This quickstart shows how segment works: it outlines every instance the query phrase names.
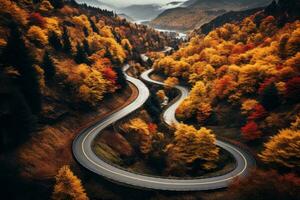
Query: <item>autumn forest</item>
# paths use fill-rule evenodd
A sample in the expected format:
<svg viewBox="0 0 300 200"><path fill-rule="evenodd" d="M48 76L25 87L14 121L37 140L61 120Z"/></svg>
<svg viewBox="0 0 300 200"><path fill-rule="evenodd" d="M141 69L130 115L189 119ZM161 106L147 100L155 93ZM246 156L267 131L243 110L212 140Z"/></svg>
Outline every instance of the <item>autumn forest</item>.
<svg viewBox="0 0 300 200"><path fill-rule="evenodd" d="M110 10L95 6L95 1L57 0L0 0L0 178L2 199L31 200L49 199L56 200L117 200L122 199L169 200L293 200L300 199L300 4L298 0L285 0L271 1L264 7L254 11L242 10L237 14L221 15L202 27L184 33L186 38L179 37L177 33L160 31L146 24L133 22ZM209 32L206 27L213 27Z"/></svg>

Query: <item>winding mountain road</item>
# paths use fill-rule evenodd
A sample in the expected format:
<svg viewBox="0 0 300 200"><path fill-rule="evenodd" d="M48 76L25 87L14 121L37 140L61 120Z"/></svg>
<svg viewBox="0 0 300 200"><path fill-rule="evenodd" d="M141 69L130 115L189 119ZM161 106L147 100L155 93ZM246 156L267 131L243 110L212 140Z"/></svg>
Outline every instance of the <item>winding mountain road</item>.
<svg viewBox="0 0 300 200"><path fill-rule="evenodd" d="M197 179L183 179L171 178L155 177L133 173L107 163L95 154L92 149L92 143L95 138L103 129L143 106L150 94L148 89L144 83L138 79L128 76L126 72L130 65L123 66L123 70L127 79L127 80L137 87L139 94L136 100L121 110L115 112L109 116L83 131L73 142L73 153L77 161L83 166L93 172L104 177L105 178L115 182L141 188L174 191L196 191L217 189L227 187L235 177L247 175L251 167L255 166L255 161L247 152L240 148L218 140L217 145L231 153L236 161L236 166L234 170L224 175L209 178ZM181 93L180 98L163 113L164 120L169 124L178 123L175 117L175 110L181 102L188 94L187 88L180 86L175 86ZM150 83L163 85L163 83L150 79L149 76L153 70L151 69L142 74L141 78Z"/></svg>

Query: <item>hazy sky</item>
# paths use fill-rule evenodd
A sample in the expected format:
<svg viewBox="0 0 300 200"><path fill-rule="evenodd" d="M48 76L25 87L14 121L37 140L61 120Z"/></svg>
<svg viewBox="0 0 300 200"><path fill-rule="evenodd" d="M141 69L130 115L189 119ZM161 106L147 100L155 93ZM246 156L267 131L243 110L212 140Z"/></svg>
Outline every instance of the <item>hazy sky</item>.
<svg viewBox="0 0 300 200"><path fill-rule="evenodd" d="M168 3L174 1L178 1L176 0L100 0L100 2L105 2L111 4L125 5L140 4L149 4L154 3L163 4ZM177 0L180 1L186 1L184 0Z"/></svg>

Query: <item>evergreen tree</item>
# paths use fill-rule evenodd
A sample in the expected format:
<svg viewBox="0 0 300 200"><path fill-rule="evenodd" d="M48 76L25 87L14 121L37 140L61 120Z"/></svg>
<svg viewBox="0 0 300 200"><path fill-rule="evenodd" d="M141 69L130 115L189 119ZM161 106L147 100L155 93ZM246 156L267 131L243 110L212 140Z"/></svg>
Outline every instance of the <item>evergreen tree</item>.
<svg viewBox="0 0 300 200"><path fill-rule="evenodd" d="M273 0L271 4L264 9L264 13L268 15L270 15L277 16L279 13L279 6L278 6L276 1L274 0Z"/></svg>
<svg viewBox="0 0 300 200"><path fill-rule="evenodd" d="M114 67L113 69L117 74L117 81L116 79L117 84L121 86L121 89L125 87L126 85L127 87L127 82L125 76L121 67L119 66Z"/></svg>
<svg viewBox="0 0 300 200"><path fill-rule="evenodd" d="M36 121L23 95L13 82L11 78L6 75L0 73L0 107L2 112L0 112L0 152L10 150L16 146L16 145L24 143L25 140L28 139L29 134L33 131L36 126Z"/></svg>
<svg viewBox="0 0 300 200"><path fill-rule="evenodd" d="M84 26L83 30L85 37L88 37L89 35L88 29L85 27Z"/></svg>
<svg viewBox="0 0 300 200"><path fill-rule="evenodd" d="M108 58L109 59L113 62L115 62L113 59L113 57L111 53L107 47L105 53L104 57Z"/></svg>
<svg viewBox="0 0 300 200"><path fill-rule="evenodd" d="M63 37L62 35L63 43L63 49L65 53L70 53L72 48L70 39L69 38L68 31L66 27L63 27Z"/></svg>
<svg viewBox="0 0 300 200"><path fill-rule="evenodd" d="M130 54L131 53L131 49L128 43L126 43L124 48L125 48L126 51Z"/></svg>
<svg viewBox="0 0 300 200"><path fill-rule="evenodd" d="M285 35L283 35L280 40L279 45L279 55L282 59L286 59L287 55L287 53L286 46L289 39L289 35L287 34Z"/></svg>
<svg viewBox="0 0 300 200"><path fill-rule="evenodd" d="M78 43L77 46L77 51L75 56L75 60L78 64L83 63L89 63L89 60L88 60L86 52L85 52L83 47Z"/></svg>
<svg viewBox="0 0 300 200"><path fill-rule="evenodd" d="M89 57L91 54L91 52L88 41L85 39L84 38L83 45L84 50Z"/></svg>
<svg viewBox="0 0 300 200"><path fill-rule="evenodd" d="M264 108L268 109L266 110L271 110L275 108L280 105L280 100L278 92L276 87L274 83L272 83L265 88L260 96L260 101Z"/></svg>
<svg viewBox="0 0 300 200"><path fill-rule="evenodd" d="M73 172L71 171L69 166L63 166L59 171L56 177L56 182L52 196L52 200L87 200L89 199L86 194L84 189L79 178L75 176Z"/></svg>
<svg viewBox="0 0 300 200"><path fill-rule="evenodd" d="M99 30L97 26L95 24L93 20L89 18L89 20L91 27L93 31L94 32L99 34Z"/></svg>
<svg viewBox="0 0 300 200"><path fill-rule="evenodd" d="M58 9L62 8L64 4L64 0L50 0L51 5L56 9Z"/></svg>
<svg viewBox="0 0 300 200"><path fill-rule="evenodd" d="M149 59L148 57L147 62L147 64L150 68L153 64L153 62L150 57Z"/></svg>
<svg viewBox="0 0 300 200"><path fill-rule="evenodd" d="M60 51L62 50L62 45L61 40L57 34L57 32L56 34L53 30L50 34L49 39L49 43L53 46L55 50Z"/></svg>
<svg viewBox="0 0 300 200"><path fill-rule="evenodd" d="M160 103L155 91L154 88L150 88L150 97L145 104L145 107L147 111L153 118L155 123L159 123L160 121L160 114L162 110L161 109Z"/></svg>
<svg viewBox="0 0 300 200"><path fill-rule="evenodd" d="M41 66L44 70L45 74L45 78L48 83L52 81L56 71L55 68L55 66L52 59L51 58L48 52L49 51L46 51L43 58L43 62Z"/></svg>
<svg viewBox="0 0 300 200"><path fill-rule="evenodd" d="M25 98L27 103L31 109L34 114L38 114L41 109L41 96L37 74L36 70L33 66L34 62L26 46L18 27L17 23L10 23L10 35L8 39L7 44L3 51L2 59L5 66L12 66L16 68L20 74L19 81L21 90Z"/></svg>

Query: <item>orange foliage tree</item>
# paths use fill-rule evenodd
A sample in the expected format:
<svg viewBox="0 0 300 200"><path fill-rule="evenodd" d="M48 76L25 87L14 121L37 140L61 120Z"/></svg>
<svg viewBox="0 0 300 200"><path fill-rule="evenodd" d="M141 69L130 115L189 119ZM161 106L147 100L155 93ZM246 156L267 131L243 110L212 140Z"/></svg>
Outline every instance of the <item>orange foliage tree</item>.
<svg viewBox="0 0 300 200"><path fill-rule="evenodd" d="M207 170L215 168L216 166L215 162L219 159L219 149L216 145L216 140L215 136L212 131L203 127L197 131L193 126L186 125L181 123L176 126L175 136L174 140L171 144L167 145L166 150L168 154L167 159L168 171L176 173L176 170L193 163L194 161L199 159L203 161L202 168Z"/></svg>
<svg viewBox="0 0 300 200"><path fill-rule="evenodd" d="M149 153L152 149L152 139L153 135L149 128L152 128L143 120L139 118L134 118L124 125L124 127L127 133L131 134L132 133L136 136L139 149L141 153L145 154Z"/></svg>
<svg viewBox="0 0 300 200"><path fill-rule="evenodd" d="M293 168L295 169L300 167L300 130L284 129L280 131L279 132L279 133L270 139L264 146L265 148L260 155L260 157L264 162L269 163L274 163L284 167Z"/></svg>
<svg viewBox="0 0 300 200"><path fill-rule="evenodd" d="M69 166L63 166L58 172L58 173L55 178L56 179L56 183L54 187L54 190L52 195L52 199L55 200L67 200L65 199L74 200L86 200L90 199L88 198L82 185L80 179L79 179L74 175Z"/></svg>

